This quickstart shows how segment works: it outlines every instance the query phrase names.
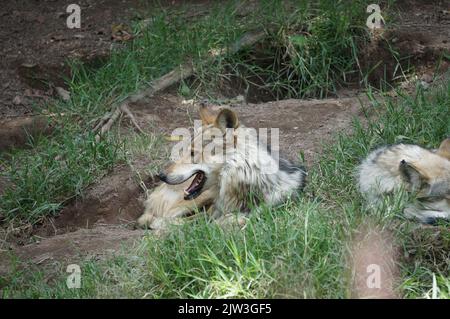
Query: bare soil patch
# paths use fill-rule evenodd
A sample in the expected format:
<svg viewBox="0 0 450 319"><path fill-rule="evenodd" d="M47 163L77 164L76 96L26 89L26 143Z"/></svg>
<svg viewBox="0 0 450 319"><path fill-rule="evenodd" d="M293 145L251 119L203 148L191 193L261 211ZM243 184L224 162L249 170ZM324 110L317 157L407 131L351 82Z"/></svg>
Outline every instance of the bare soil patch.
<svg viewBox="0 0 450 319"><path fill-rule="evenodd" d="M47 265L54 262L66 262L70 264L82 262L84 258L89 257L101 258L111 255L122 247L132 245L134 240L140 238L144 235L144 231L140 230L133 230L120 226L99 226L92 229L82 228L73 232L68 233L47 238L42 238L39 242L23 246L19 249L12 249L0 253L1 258L0 263L0 274L9 272L17 260L36 265Z"/></svg>

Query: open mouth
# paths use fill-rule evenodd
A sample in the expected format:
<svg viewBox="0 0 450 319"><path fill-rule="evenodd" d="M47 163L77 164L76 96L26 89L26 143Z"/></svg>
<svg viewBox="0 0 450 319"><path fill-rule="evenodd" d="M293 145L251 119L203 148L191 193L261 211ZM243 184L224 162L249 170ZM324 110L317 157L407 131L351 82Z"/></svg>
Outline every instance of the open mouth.
<svg viewBox="0 0 450 319"><path fill-rule="evenodd" d="M202 171L198 171L195 175L194 179L189 187L185 190L184 191L184 199L187 200L191 200L195 198L200 195L202 189L205 183L206 179L205 173Z"/></svg>

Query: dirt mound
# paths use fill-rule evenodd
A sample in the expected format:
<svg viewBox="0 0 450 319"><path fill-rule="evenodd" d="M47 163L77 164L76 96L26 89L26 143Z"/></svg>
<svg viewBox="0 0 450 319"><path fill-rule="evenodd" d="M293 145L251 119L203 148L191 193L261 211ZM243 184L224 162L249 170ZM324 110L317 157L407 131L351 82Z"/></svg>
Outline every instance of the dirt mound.
<svg viewBox="0 0 450 319"><path fill-rule="evenodd" d="M56 217L47 219L44 223L16 231L14 230L5 230L5 236L10 247L16 248L33 242L37 239L55 236L76 231L80 229L91 229L101 226L116 225L120 225L125 228L134 229L135 220L143 213L143 202L146 196L144 191L140 186L133 173L128 167L118 167L113 173L103 178L99 181L85 190L82 197L75 199L65 207L61 211ZM147 179L146 183L146 187L151 189L155 183L152 179Z"/></svg>
<svg viewBox="0 0 450 319"><path fill-rule="evenodd" d="M37 136L41 134L46 135L51 133L54 129L46 116L37 115L35 116L26 116L13 118L9 118L5 120L0 119L0 153L11 148L24 146L29 140L29 136Z"/></svg>
<svg viewBox="0 0 450 319"><path fill-rule="evenodd" d="M82 255L102 254L106 251L115 251L122 245L127 245L144 233L135 229L134 225L137 218L143 211L142 203L145 199L145 193L128 167L120 167L112 174L105 177L84 191L84 196L75 200L64 208L57 217L46 220L43 224L19 230L4 230L1 237L7 240L0 243L0 271L10 269L11 256L17 257L21 260L37 264L45 264L54 260L73 260ZM145 186L149 188L154 187L154 182L149 179Z"/></svg>
<svg viewBox="0 0 450 319"><path fill-rule="evenodd" d="M134 221L141 215L143 208L142 203L145 198L144 192L138 184L129 168L123 167L118 169L112 174L100 180L101 181L90 187L84 192L84 196L75 200L63 209L58 216L37 229L33 234L40 236L52 236L56 234L61 234L83 228L93 228L97 225L127 225L133 229Z"/></svg>
<svg viewBox="0 0 450 319"><path fill-rule="evenodd" d="M144 231L140 230L132 230L118 226L100 226L93 229L80 229L74 232L43 239L36 243L24 246L20 248L4 252L0 254L0 274L10 271L15 259L29 262L36 265L45 264L56 261L70 263L68 264L81 262L87 256L94 256L98 257L110 255L122 247L132 244L134 240L143 236Z"/></svg>

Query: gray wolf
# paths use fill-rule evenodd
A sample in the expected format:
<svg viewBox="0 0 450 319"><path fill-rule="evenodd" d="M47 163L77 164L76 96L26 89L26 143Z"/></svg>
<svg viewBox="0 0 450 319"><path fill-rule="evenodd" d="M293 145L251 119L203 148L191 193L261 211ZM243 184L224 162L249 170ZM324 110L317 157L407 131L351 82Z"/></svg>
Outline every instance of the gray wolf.
<svg viewBox="0 0 450 319"><path fill-rule="evenodd" d="M145 203L145 213L138 219L138 224L143 227L158 228L162 221L192 214L197 209L204 209L212 219L220 219L235 213L248 213L254 205L264 203L271 206L280 204L293 196L297 196L304 186L305 182L306 172L304 168L280 157L277 152L272 152L269 145L256 140L255 135L247 133L257 131L245 127L240 122L236 113L227 107L217 112L203 105L200 110L201 125L190 139L180 157L166 166L159 174L159 178L165 183L156 188Z"/></svg>
<svg viewBox="0 0 450 319"><path fill-rule="evenodd" d="M381 147L370 153L358 168L357 173L359 190L372 205L382 202L384 196L402 188L412 194L415 202L408 204L404 211L405 215L410 218L416 218L425 223L433 224L439 219L450 219L450 138L446 138L437 150L429 150L416 145L402 144Z"/></svg>

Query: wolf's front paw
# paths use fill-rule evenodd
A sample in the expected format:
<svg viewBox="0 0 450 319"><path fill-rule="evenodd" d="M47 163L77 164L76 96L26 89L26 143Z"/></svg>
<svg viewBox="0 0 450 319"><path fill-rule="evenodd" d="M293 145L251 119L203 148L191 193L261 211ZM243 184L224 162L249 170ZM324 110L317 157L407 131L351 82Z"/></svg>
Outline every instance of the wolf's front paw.
<svg viewBox="0 0 450 319"><path fill-rule="evenodd" d="M414 219L418 220L424 224L433 225L435 225L440 221L450 220L450 213L446 212L439 211L433 210L422 210L412 206L409 206L404 209L405 216L410 219Z"/></svg>
<svg viewBox="0 0 450 319"><path fill-rule="evenodd" d="M152 223L153 221L153 217L151 214L147 214L145 213L139 217L137 221L135 226L138 228L148 229L151 228Z"/></svg>
<svg viewBox="0 0 450 319"><path fill-rule="evenodd" d="M248 219L247 216L241 213L229 213L222 216L215 220L217 224L224 228L225 229L229 229L234 227L243 228L244 228L246 224Z"/></svg>

